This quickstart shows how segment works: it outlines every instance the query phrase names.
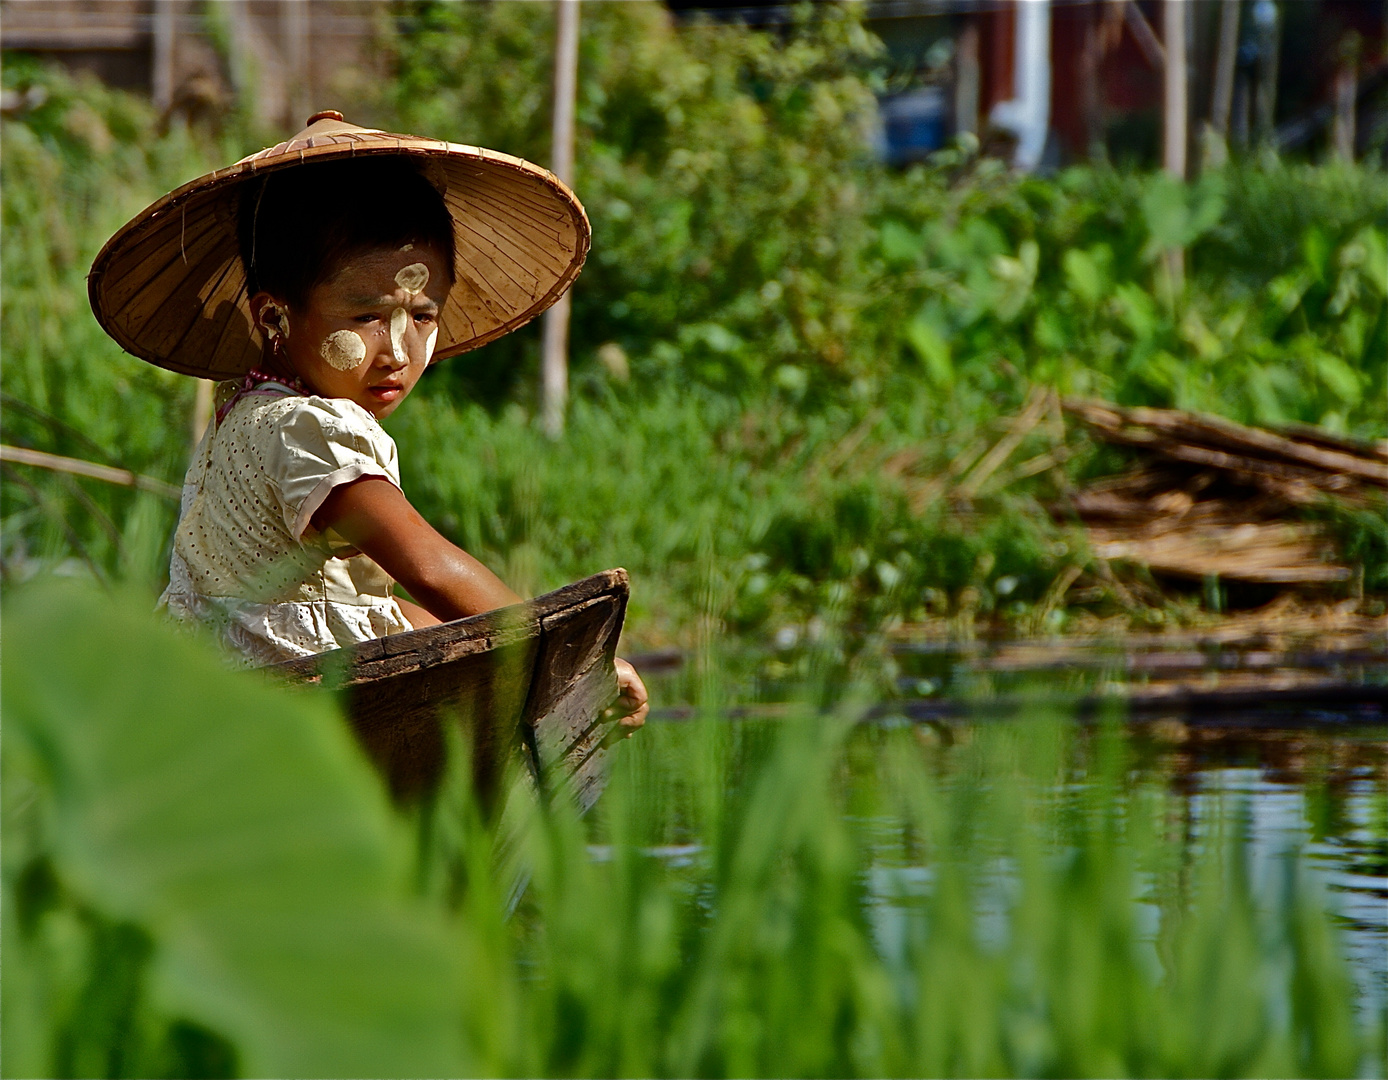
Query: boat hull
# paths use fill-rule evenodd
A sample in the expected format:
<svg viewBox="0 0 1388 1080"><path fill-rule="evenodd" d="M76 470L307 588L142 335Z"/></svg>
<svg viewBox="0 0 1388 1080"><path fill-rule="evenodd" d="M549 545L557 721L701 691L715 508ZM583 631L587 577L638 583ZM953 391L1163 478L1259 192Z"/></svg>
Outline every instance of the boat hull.
<svg viewBox="0 0 1388 1080"><path fill-rule="evenodd" d="M439 784L447 765L447 725L457 724L472 752L474 781L484 804L493 802L508 762L518 756L548 795L566 792L583 811L592 805L605 785L607 750L616 732L615 722L602 714L616 699L615 653L630 590L626 571L614 568L517 605L465 619L374 640L274 666L275 673L288 681L335 687L345 694L351 727L399 801L411 801L430 794Z"/></svg>

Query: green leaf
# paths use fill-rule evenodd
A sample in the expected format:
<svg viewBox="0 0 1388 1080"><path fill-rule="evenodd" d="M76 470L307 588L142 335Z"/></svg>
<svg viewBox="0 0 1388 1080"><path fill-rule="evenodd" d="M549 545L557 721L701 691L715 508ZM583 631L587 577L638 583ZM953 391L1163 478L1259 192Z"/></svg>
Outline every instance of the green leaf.
<svg viewBox="0 0 1388 1080"><path fill-rule="evenodd" d="M1116 304L1120 317L1132 333L1137 342L1141 343L1150 340L1159 332L1160 322L1155 302L1151 296L1133 283L1123 283L1115 289Z"/></svg>
<svg viewBox="0 0 1388 1080"><path fill-rule="evenodd" d="M895 266L903 266L913 264L920 256L923 249L922 239L917 233L898 221L889 219L880 228L880 243L883 256L888 263Z"/></svg>
<svg viewBox="0 0 1388 1080"><path fill-rule="evenodd" d="M1002 255L994 256L990 264L990 269L999 286L993 305L995 311L1004 322L1010 321L1019 314L1030 296L1035 282L1039 260L1039 247L1036 241L1029 239L1022 242L1015 258Z"/></svg>
<svg viewBox="0 0 1388 1080"><path fill-rule="evenodd" d="M1142 195L1140 202L1149 237L1146 254L1149 259L1161 251L1186 247L1214 227L1222 217L1226 206L1224 180L1217 174L1211 172L1195 185L1187 185L1163 172L1152 177Z"/></svg>
<svg viewBox="0 0 1388 1080"><path fill-rule="evenodd" d="M953 384L954 372L949 343L924 311L906 325L904 338L923 363L932 380L942 388Z"/></svg>
<svg viewBox="0 0 1388 1080"><path fill-rule="evenodd" d="M145 928L155 943L154 998L233 1040L249 1075L306 1076L444 1075L462 1065L457 1013L460 975L443 922L407 900L403 877L409 847L368 764L327 696L272 687L254 673L229 671L201 644L157 624L140 599L116 603L76 588L33 587L6 606L3 633L6 755L14 738L31 747L42 766L38 790L51 804L53 862L63 883L91 909Z"/></svg>
<svg viewBox="0 0 1388 1080"><path fill-rule="evenodd" d="M1362 385L1360 375L1346 362L1333 354L1321 352L1316 355L1314 362L1316 371L1319 377L1333 393L1348 405L1356 404L1362 395Z"/></svg>
<svg viewBox="0 0 1388 1080"><path fill-rule="evenodd" d="M1302 237L1302 248L1305 265L1309 270L1314 281L1320 282L1325 280L1329 268L1330 248L1329 240L1321 229L1312 226Z"/></svg>
<svg viewBox="0 0 1388 1080"><path fill-rule="evenodd" d="M1072 249L1065 252L1062 258L1062 264L1069 288L1091 306L1097 305L1107 292L1109 282L1106 267L1111 261L1112 253L1108 246L1100 244L1089 250Z"/></svg>

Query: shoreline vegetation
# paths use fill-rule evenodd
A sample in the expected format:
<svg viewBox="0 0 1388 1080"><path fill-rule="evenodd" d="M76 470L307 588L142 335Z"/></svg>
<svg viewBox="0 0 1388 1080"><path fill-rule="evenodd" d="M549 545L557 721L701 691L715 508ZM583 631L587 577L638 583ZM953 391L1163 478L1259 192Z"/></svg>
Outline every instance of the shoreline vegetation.
<svg viewBox="0 0 1388 1080"><path fill-rule="evenodd" d="M563 442L550 445L535 425L538 325L432 370L390 428L400 445L406 489L428 518L523 591L536 593L611 565L626 565L636 586L628 636L635 649L695 649L713 633L763 641L826 626L871 634L884 627L1005 637L1190 628L1219 617L1204 585L1155 578L1138 564L1098 565L1080 528L1047 512L1063 488L1122 471L1133 453L1048 421L1029 432L1010 459L1019 464L1059 448L1064 463L1028 477L1001 468L965 500L948 496L952 469L978 445L995 445L1035 391L1208 412L1246 424L1317 424L1329 433L1383 440L1388 379L1388 177L1375 167L1240 161L1185 185L1124 167L1078 166L1048 177L1016 176L963 143L903 172L873 162L864 135L873 93L885 77L877 43L838 9L798 26L783 43L751 30L712 26L672 32L651 4L595 5L585 18L577 184L595 226L593 253L573 295L572 405ZM131 96L14 60L3 75L29 106L3 120L5 441L178 483L188 450L193 384L121 354L87 311L83 276L97 247L121 222L162 191L272 138L230 115L220 136L169 126ZM399 77L358 104L362 119L546 159L544 126L508 80L544 80L545 11L534 5L423 5L409 39L383 38ZM175 510L167 500L5 463L3 573L11 581L52 566L159 587ZM1337 604L1374 617L1388 598L1388 511L1327 503L1303 515L1330 521L1353 580L1285 600L1305 613ZM1162 252L1184 250L1185 279L1171 282Z"/></svg>

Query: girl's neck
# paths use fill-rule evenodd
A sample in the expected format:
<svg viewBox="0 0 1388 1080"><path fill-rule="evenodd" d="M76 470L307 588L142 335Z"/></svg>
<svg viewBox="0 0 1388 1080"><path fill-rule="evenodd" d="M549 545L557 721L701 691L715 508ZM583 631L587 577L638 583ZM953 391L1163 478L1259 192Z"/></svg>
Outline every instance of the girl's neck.
<svg viewBox="0 0 1388 1080"><path fill-rule="evenodd" d="M256 370L263 374L292 387L303 388L303 383L298 374L286 359L272 351L267 349L262 355L261 362L257 365Z"/></svg>
<svg viewBox="0 0 1388 1080"><path fill-rule="evenodd" d="M273 382L304 395L309 395L313 393L297 376L281 374L277 371L267 371L259 368L255 368L248 372L245 378L244 390L249 390L256 384L264 382Z"/></svg>

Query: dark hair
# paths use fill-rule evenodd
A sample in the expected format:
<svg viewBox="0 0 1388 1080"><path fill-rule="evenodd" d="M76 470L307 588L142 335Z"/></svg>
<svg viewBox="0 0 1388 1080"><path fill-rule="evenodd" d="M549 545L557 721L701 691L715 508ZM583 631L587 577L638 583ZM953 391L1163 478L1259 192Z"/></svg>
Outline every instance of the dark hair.
<svg viewBox="0 0 1388 1080"><path fill-rule="evenodd" d="M243 185L238 210L238 242L249 294L267 290L296 307L305 307L312 288L329 279L349 254L370 247L399 247L409 243L433 245L440 251L453 279L454 226L441 194L409 160L393 156L294 166Z"/></svg>

